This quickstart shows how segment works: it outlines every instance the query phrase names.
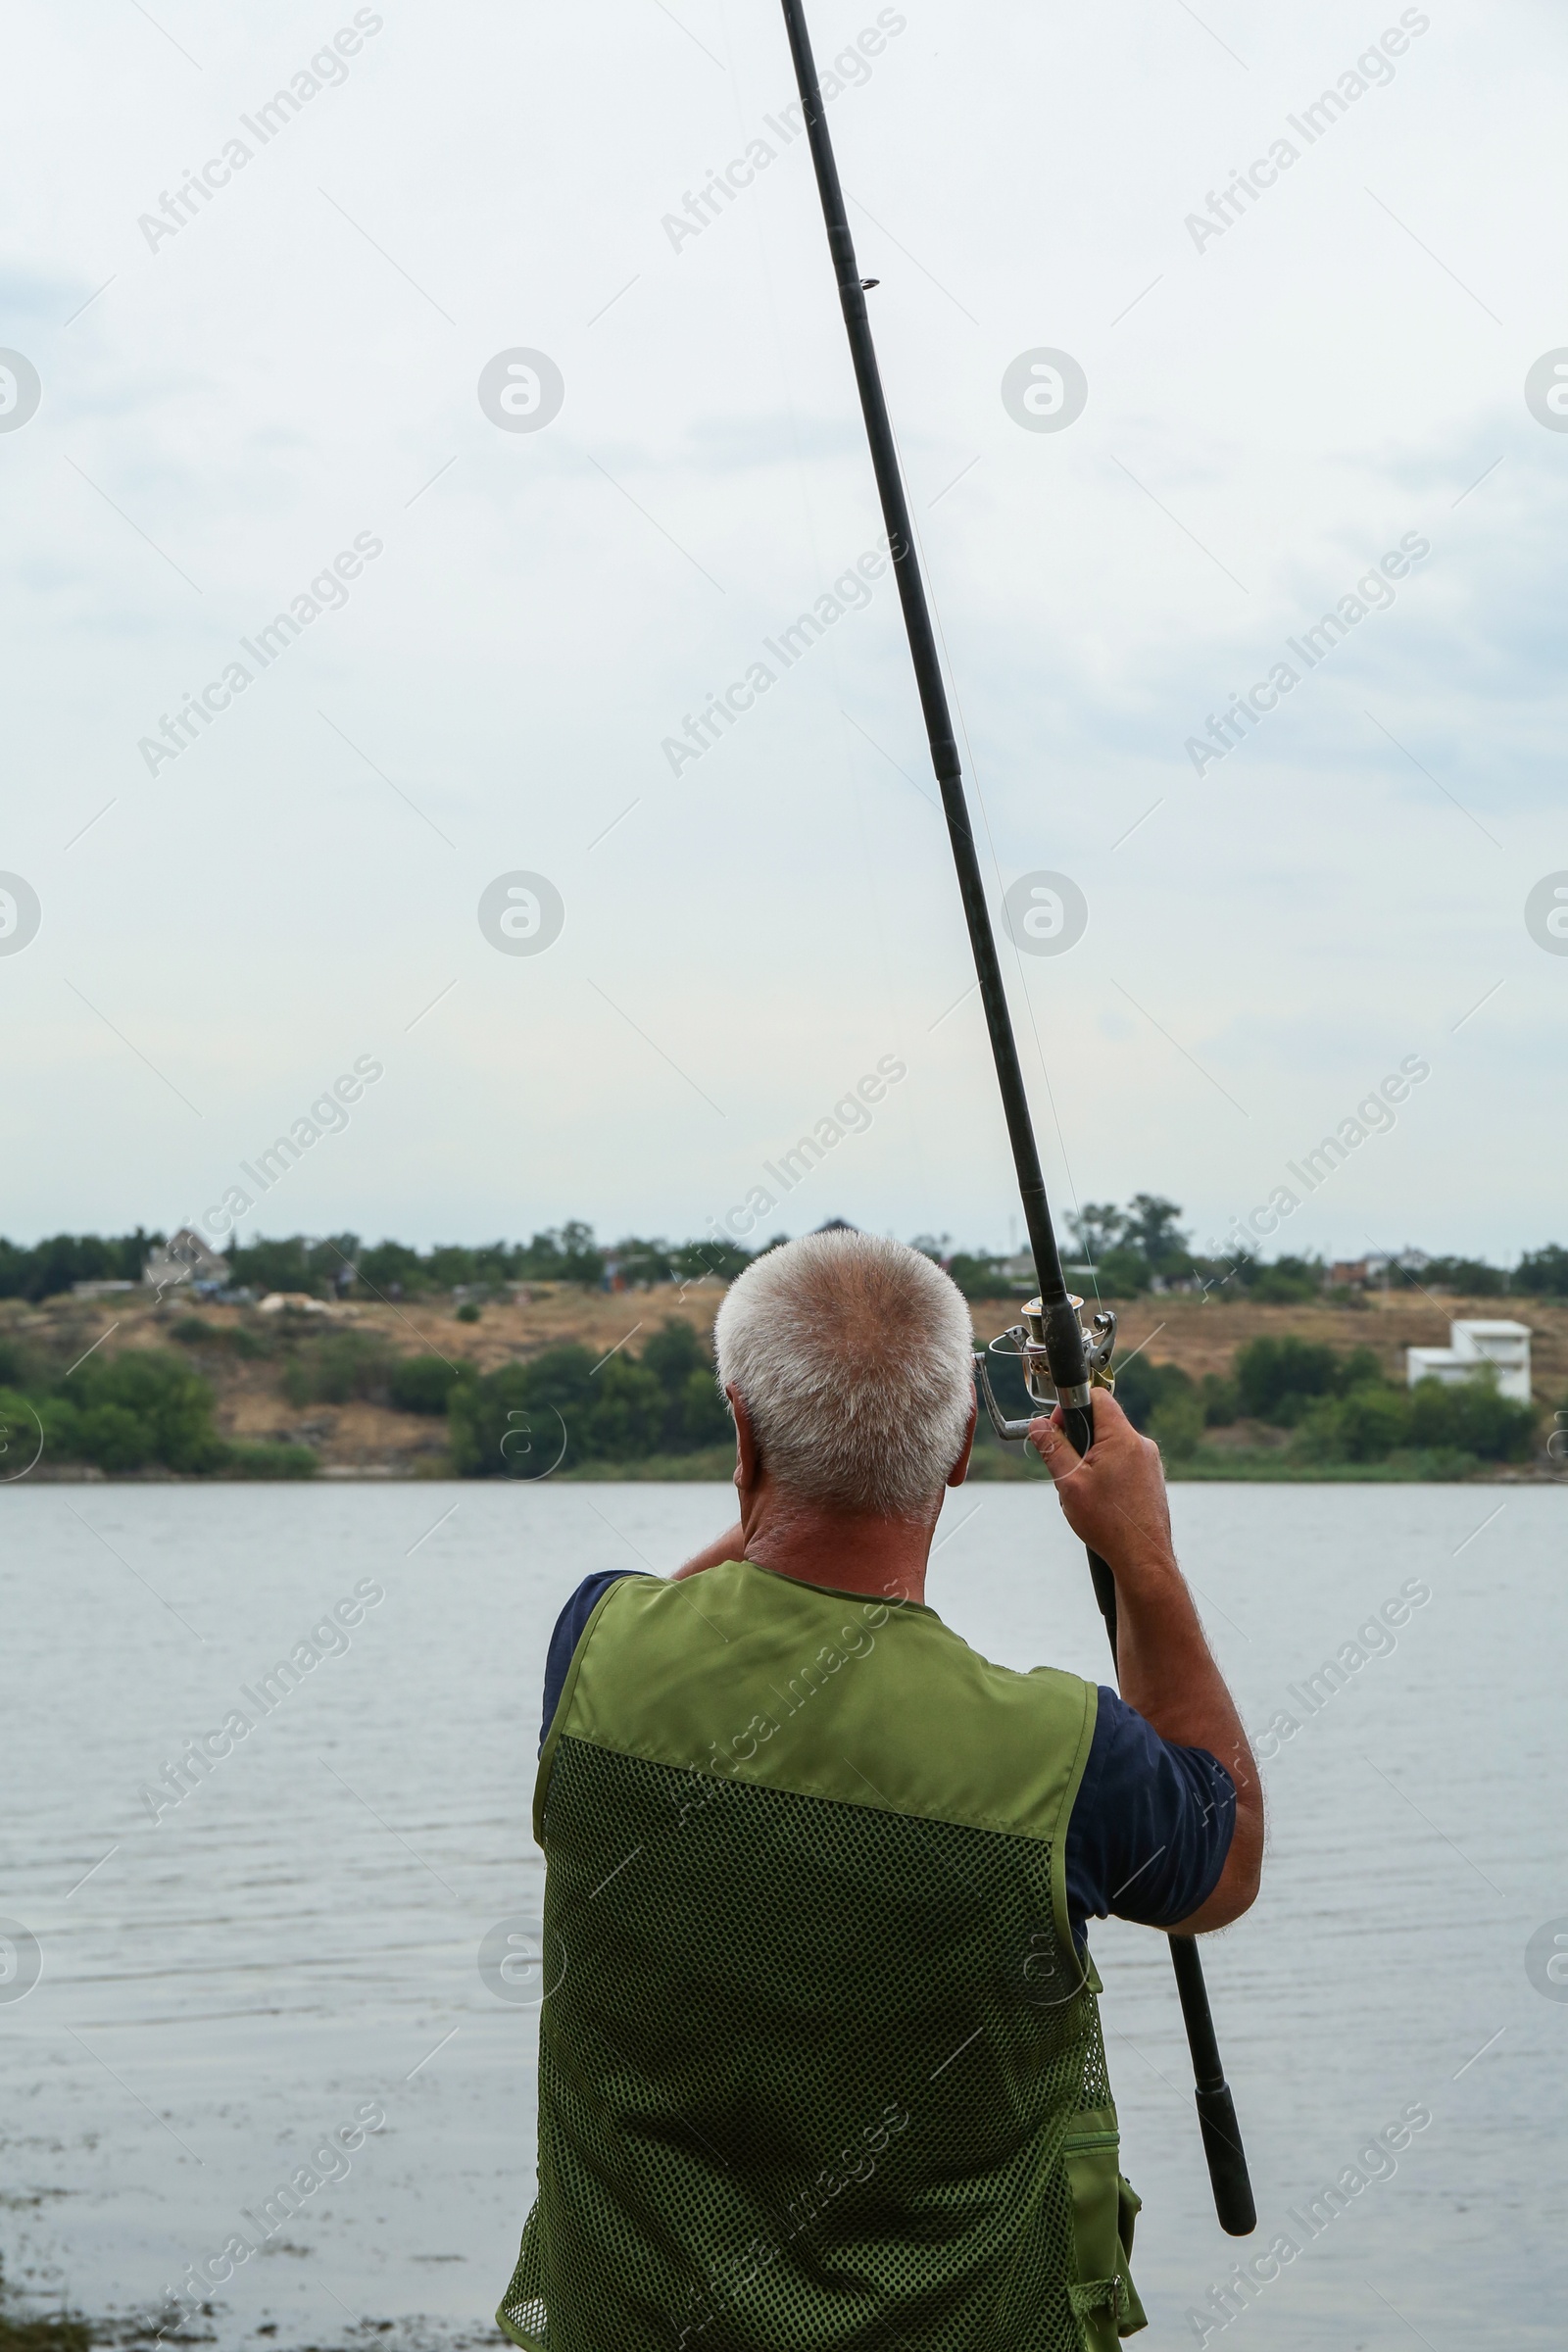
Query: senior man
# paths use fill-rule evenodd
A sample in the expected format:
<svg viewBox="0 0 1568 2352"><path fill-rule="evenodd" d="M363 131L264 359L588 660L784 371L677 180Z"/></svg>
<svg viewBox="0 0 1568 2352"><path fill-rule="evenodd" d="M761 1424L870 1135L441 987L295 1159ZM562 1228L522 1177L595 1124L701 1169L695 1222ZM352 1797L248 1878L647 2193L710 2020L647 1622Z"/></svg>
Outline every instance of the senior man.
<svg viewBox="0 0 1568 2352"><path fill-rule="evenodd" d="M1100 2352L1146 2323L1127 2266L1137 2200L1122 2178L1085 1923L1106 1913L1192 1935L1229 1924L1258 1887L1263 1819L1247 1740L1174 1559L1158 1455L1104 1394L1097 1397L1095 1448L1082 1463L1054 1420L1032 1428L1073 1530L1108 1561L1118 1585L1123 1697L1045 1665L1020 1674L980 1658L924 1602L924 1574L944 1491L965 1478L975 1422L970 1321L959 1292L927 1258L896 1243L840 1231L772 1250L733 1284L716 1322L718 1375L736 1421L740 1523L669 1580L634 1573L592 1576L565 1607L551 1646L534 1826L547 1857L539 2081L539 2189L499 2323L517 2345L562 2352Z"/></svg>

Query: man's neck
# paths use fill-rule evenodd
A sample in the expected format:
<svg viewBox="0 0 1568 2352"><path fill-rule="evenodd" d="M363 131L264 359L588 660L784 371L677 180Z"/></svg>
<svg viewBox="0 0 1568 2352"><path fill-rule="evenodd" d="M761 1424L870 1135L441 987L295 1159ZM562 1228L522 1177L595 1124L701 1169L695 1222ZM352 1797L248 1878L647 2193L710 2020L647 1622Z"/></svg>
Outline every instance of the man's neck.
<svg viewBox="0 0 1568 2352"><path fill-rule="evenodd" d="M767 1491L751 1498L743 1520L745 1558L773 1572L804 1583L849 1592L922 1603L933 1527L860 1515L791 1500Z"/></svg>

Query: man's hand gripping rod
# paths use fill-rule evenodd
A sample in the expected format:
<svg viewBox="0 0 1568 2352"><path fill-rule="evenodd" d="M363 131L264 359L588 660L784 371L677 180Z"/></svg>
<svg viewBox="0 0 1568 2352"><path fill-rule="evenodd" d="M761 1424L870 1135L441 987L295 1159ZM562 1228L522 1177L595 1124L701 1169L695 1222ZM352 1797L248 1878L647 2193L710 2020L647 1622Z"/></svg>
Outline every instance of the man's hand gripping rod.
<svg viewBox="0 0 1568 2352"><path fill-rule="evenodd" d="M802 0L781 0L936 777L940 787L1019 1186L1022 1207L1041 1290L1026 1311L1025 1374L1037 1402L1061 1402L1068 1439L1081 1456L1093 1444L1092 1380L1104 1372L1114 1336L1113 1319L1098 1316L1093 1341L1081 1326L1078 1301L1067 1293L1050 1211L966 803L949 708L868 318ZM1231 2096L1223 2075L1196 1942L1174 1936L1170 1942L1197 2081L1197 2100L1218 2218L1227 2233L1244 2236L1255 2228L1255 2208ZM1089 1557L1096 1595L1116 1654L1116 1594L1108 1565L1092 1552ZM993 1421L1007 1438L1025 1436L1029 1423L1005 1423L996 1406L981 1359L982 1388Z"/></svg>

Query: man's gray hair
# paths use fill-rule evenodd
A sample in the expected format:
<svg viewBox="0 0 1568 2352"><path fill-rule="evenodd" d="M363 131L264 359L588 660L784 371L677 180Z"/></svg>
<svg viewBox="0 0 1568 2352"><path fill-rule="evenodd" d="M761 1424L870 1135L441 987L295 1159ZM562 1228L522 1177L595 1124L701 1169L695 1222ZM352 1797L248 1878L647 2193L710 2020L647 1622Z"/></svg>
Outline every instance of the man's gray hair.
<svg viewBox="0 0 1568 2352"><path fill-rule="evenodd" d="M928 1257L901 1243L847 1230L811 1235L765 1252L735 1281L718 1312L714 1334L720 1386L735 1386L747 1407L765 1467L782 1487L799 1497L897 1519L920 1520L933 1508L961 1450L973 1398L973 1338L969 1311L956 1285Z"/></svg>

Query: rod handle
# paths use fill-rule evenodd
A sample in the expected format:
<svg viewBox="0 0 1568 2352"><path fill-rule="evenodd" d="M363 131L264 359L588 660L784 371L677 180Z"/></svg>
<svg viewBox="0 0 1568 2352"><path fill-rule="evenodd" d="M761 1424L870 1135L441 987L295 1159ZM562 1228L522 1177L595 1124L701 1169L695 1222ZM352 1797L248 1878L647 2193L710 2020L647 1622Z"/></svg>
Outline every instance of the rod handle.
<svg viewBox="0 0 1568 2352"><path fill-rule="evenodd" d="M1222 2081L1216 2087L1197 2086L1195 2096L1217 2217L1223 2232L1235 2238L1252 2234L1257 2223L1255 2203L1230 2086Z"/></svg>
<svg viewBox="0 0 1568 2352"><path fill-rule="evenodd" d="M1256 2226L1256 2210L1243 2142L1214 2030L1202 1964L1197 1939L1173 1934L1168 1940L1194 2070L1195 2093L1217 2217L1224 2232L1234 2236L1250 2235Z"/></svg>

